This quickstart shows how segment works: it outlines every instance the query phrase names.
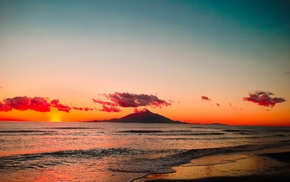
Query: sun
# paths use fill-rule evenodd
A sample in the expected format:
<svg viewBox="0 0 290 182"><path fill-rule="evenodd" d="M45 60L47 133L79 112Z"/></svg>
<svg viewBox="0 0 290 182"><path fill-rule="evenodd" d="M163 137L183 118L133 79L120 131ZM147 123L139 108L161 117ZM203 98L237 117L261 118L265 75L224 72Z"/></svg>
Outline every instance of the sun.
<svg viewBox="0 0 290 182"><path fill-rule="evenodd" d="M50 119L51 122L61 122L61 119L59 115L54 114L53 116L52 114L52 117Z"/></svg>

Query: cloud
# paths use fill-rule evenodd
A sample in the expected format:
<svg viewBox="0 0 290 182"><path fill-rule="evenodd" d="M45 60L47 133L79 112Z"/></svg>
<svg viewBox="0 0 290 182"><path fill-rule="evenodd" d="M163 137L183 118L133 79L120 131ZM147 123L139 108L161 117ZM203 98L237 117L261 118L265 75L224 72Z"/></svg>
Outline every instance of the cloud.
<svg viewBox="0 0 290 182"><path fill-rule="evenodd" d="M102 94L110 101L103 101L99 99L93 99L94 102L102 105L103 109L101 109L101 111L112 112L117 112L122 111L116 107L131 107L136 108L142 106L146 106L157 107L161 108L162 107L171 105L170 101L168 102L164 100L160 99L156 96L154 95L142 94L122 93L116 92L112 94Z"/></svg>
<svg viewBox="0 0 290 182"><path fill-rule="evenodd" d="M211 101L211 99L209 99L209 98L205 96L201 96L201 99L207 101Z"/></svg>
<svg viewBox="0 0 290 182"><path fill-rule="evenodd" d="M72 109L82 111L93 111L94 109L93 108L85 107L77 107L73 106Z"/></svg>
<svg viewBox="0 0 290 182"><path fill-rule="evenodd" d="M6 104L1 102L0 103L0 111L2 111L7 112L12 110L12 108Z"/></svg>
<svg viewBox="0 0 290 182"><path fill-rule="evenodd" d="M242 99L245 101L249 101L257 104L261 106L272 107L274 107L277 103L281 103L287 101L283 98L279 97L270 97L275 94L268 92L260 91L256 91L253 93L249 93L249 96Z"/></svg>
<svg viewBox="0 0 290 182"><path fill-rule="evenodd" d="M134 113L142 113L148 111L146 108L141 109L135 108L134 109Z"/></svg>
<svg viewBox="0 0 290 182"><path fill-rule="evenodd" d="M290 75L290 71L286 71L288 72L285 72L286 75Z"/></svg>
<svg viewBox="0 0 290 182"><path fill-rule="evenodd" d="M211 99L206 96L201 96L201 100L208 101L213 101ZM215 105L219 107L220 107L220 104L219 103L215 103ZM213 107L214 103L211 104Z"/></svg>
<svg viewBox="0 0 290 182"><path fill-rule="evenodd" d="M50 110L50 105L44 98L40 97L34 97L30 99L30 109L35 111L44 112L49 112Z"/></svg>
<svg viewBox="0 0 290 182"><path fill-rule="evenodd" d="M94 102L102 105L102 109L99 109L99 111L108 112L118 112L122 111L120 109L116 107L117 105L116 103L105 101L94 99L92 99ZM106 94L105 96L107 97Z"/></svg>
<svg viewBox="0 0 290 182"><path fill-rule="evenodd" d="M117 104L112 102L102 101L103 100L92 99L94 102L102 105L111 106L117 106Z"/></svg>
<svg viewBox="0 0 290 182"><path fill-rule="evenodd" d="M157 96L144 94L140 94L122 93L116 92L113 94L108 94L107 97L114 103L119 106L124 107L136 107L143 106L160 107L172 105L169 103L164 100L159 99Z"/></svg>
<svg viewBox="0 0 290 182"><path fill-rule="evenodd" d="M51 107L55 108L59 111L67 112L68 113L72 109L82 111L91 111L95 110L95 109L88 107L78 107L72 106L72 107L65 105L61 104L58 99L54 99L50 103L48 98L41 97L37 97L17 96L19 97L8 98L4 99L2 103L0 100L0 112L3 111L5 112L10 111L13 109L21 111L29 110L33 110L39 112L50 112L51 108Z"/></svg>
<svg viewBox="0 0 290 182"><path fill-rule="evenodd" d="M63 111L68 113L71 109L71 107L64 105L60 104L58 99L53 100L51 102L51 106L58 109L58 111Z"/></svg>
<svg viewBox="0 0 290 182"><path fill-rule="evenodd" d="M108 112L119 112L122 110L117 107L131 107L136 108L140 106L162 107L171 105L171 103L164 100L159 99L157 96L144 94L140 94L122 93L116 92L112 94L103 94L109 101L104 101L96 99L93 99L94 102L102 105L102 109L98 109L87 107L68 106L68 105L61 104L59 100L54 98L51 102L49 98L39 97L34 97L20 96L11 98L7 98L0 102L0 111L5 112L10 111L14 109L19 111L32 110L39 112L50 112L51 108L56 108L58 111L69 112L72 110L85 111L92 111L96 110Z"/></svg>
<svg viewBox="0 0 290 182"><path fill-rule="evenodd" d="M8 98L4 99L4 103L12 108L17 110L21 110L21 111L29 109L28 106L29 108L28 104L29 106L29 101L30 99L28 97L24 96L22 97L18 97Z"/></svg>
<svg viewBox="0 0 290 182"><path fill-rule="evenodd" d="M83 111L84 109L85 108L79 107L72 106L74 107L71 107L75 110Z"/></svg>
<svg viewBox="0 0 290 182"><path fill-rule="evenodd" d="M7 98L3 100L4 104L9 107L13 109L20 110L18 111L32 110L40 112L49 112L50 110L50 105L44 98L40 97L35 97L31 98L24 96L20 97Z"/></svg>
<svg viewBox="0 0 290 182"><path fill-rule="evenodd" d="M100 111L109 112L119 112L122 111L118 108L113 106L107 107L106 105L102 105L102 109L98 110Z"/></svg>

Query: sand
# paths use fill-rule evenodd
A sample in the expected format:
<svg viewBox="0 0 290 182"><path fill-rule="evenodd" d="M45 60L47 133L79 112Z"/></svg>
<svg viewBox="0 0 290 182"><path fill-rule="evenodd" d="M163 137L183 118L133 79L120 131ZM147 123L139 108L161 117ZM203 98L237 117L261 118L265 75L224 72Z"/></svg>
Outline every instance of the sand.
<svg viewBox="0 0 290 182"><path fill-rule="evenodd" d="M177 172L165 174L150 174L142 178L136 180L133 182L156 181L228 181L233 181L237 182L242 181L262 181L267 180L286 181L290 181L290 145L285 147L281 147L262 150L250 152L236 153L232 154L222 154L211 156L207 156L196 159L193 159L190 163L179 166L171 167Z"/></svg>

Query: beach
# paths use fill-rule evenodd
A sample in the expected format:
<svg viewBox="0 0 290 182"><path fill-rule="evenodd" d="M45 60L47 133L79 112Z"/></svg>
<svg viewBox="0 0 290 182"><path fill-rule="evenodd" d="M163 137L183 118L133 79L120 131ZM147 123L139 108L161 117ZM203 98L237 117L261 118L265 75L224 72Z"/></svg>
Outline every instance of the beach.
<svg viewBox="0 0 290 182"><path fill-rule="evenodd" d="M133 182L141 182L148 181L152 182L157 181L194 181L199 182L208 181L212 182L217 181L234 181L238 182L251 181L289 181L290 177L290 146L282 146L284 147L271 148L257 151L233 153L229 154L221 154L210 156L205 156L200 158L194 159L189 163L178 166L172 167L176 172L164 174L150 174L142 178L136 180Z"/></svg>

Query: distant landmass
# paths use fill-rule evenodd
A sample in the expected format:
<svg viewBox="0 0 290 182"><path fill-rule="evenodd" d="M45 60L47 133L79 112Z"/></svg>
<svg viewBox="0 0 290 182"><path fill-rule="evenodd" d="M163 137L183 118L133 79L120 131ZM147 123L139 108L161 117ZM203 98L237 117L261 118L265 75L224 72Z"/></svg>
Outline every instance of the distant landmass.
<svg viewBox="0 0 290 182"><path fill-rule="evenodd" d="M111 122L128 123L176 123L183 123L179 121L174 121L168 118L158 114L150 112L150 111L146 109L146 110L135 113L130 114L125 116L121 118L117 118L108 120L99 120L89 121L92 122Z"/></svg>

